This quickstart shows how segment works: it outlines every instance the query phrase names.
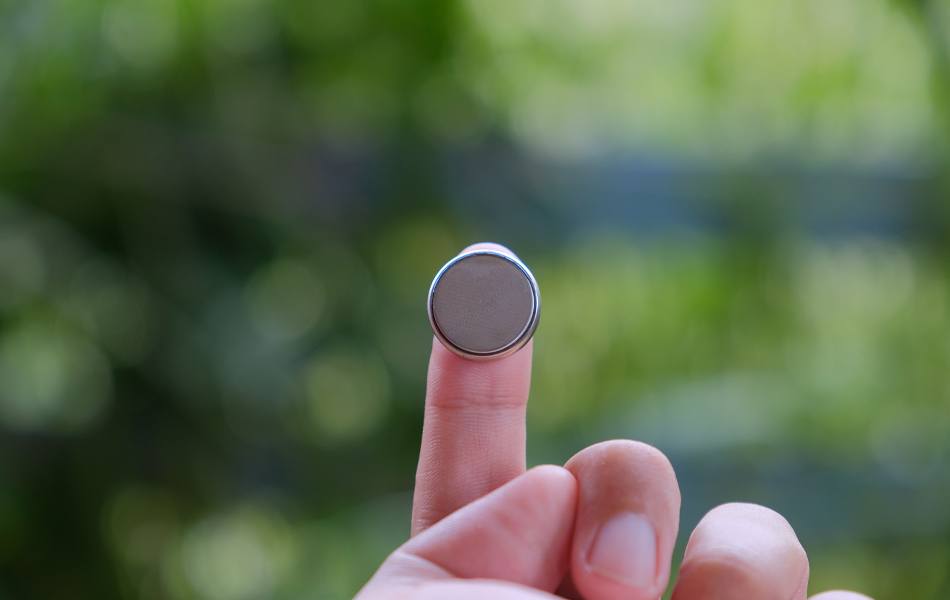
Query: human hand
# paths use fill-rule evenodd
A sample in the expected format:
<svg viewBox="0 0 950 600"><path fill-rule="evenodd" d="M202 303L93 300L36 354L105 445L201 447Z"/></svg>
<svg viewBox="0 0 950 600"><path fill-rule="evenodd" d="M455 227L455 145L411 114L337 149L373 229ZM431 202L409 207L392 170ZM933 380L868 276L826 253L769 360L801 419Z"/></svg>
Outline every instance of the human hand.
<svg viewBox="0 0 950 600"><path fill-rule="evenodd" d="M413 505L411 539L391 554L357 597L361 600L387 600L391 598L538 600L560 598L655 600L662 596L669 582L672 555L679 526L680 492L671 463L657 448L625 439L602 442L582 450L562 466L541 466L525 472L525 412L530 384L532 342L510 357L488 362L474 362L457 357L434 340L429 367L423 434ZM673 600L804 600L807 596L809 561L791 526L780 514L761 506L737 503L719 506L707 513L691 534L673 593ZM811 600L868 600L864 595L835 590L814 596Z"/></svg>

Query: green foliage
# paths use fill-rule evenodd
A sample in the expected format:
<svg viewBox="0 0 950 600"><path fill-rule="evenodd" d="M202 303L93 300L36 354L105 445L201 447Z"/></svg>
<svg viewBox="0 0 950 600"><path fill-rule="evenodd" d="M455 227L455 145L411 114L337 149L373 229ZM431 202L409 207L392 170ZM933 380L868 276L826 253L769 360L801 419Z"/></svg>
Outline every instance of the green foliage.
<svg viewBox="0 0 950 600"><path fill-rule="evenodd" d="M789 516L809 550L815 587L855 587L879 598L946 598L950 592L950 379L947 179L946 10L939 2L718 0L701 4L599 0L315 2L300 0L33 0L0 3L0 444L0 594L12 597L246 599L349 597L408 531L408 508L418 445L429 331L422 302L431 276L458 249L481 237L508 243L536 270L543 296L529 423L532 462L562 462L583 445L612 435L644 439L670 454L684 491L684 533L715 503L738 499L767 503ZM689 196L668 198L665 186L682 186ZM585 196L591 188L612 194L609 201ZM618 162L630 179L609 179ZM854 174L869 185L840 184Z"/></svg>

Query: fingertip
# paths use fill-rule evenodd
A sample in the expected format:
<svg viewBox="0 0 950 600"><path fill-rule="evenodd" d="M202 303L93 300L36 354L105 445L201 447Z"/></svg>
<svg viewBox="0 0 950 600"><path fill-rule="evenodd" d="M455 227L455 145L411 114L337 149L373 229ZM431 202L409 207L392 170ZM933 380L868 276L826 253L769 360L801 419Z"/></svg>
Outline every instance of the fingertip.
<svg viewBox="0 0 950 600"><path fill-rule="evenodd" d="M565 466L578 480L578 506L572 554L572 576L575 587L587 600L609 600L618 599L651 600L661 595L667 584L673 547L678 528L680 496L675 474L669 461L662 452L649 445L629 440L611 440L588 447L570 459Z"/></svg>
<svg viewBox="0 0 950 600"><path fill-rule="evenodd" d="M811 597L810 600L873 600L871 597L858 593L850 591L838 590L828 591Z"/></svg>
<svg viewBox="0 0 950 600"><path fill-rule="evenodd" d="M577 491L577 481L572 473L563 467L556 465L546 464L533 467L526 472L523 477L535 482L535 485L547 492L553 494L561 494L566 493L572 497L576 497Z"/></svg>
<svg viewBox="0 0 950 600"><path fill-rule="evenodd" d="M438 581L426 584L413 591L412 598L416 600L444 600L448 598L455 600L481 600L488 598L495 600L556 600L554 596L536 589L516 584L506 582L486 580L452 580L448 581Z"/></svg>
<svg viewBox="0 0 950 600"><path fill-rule="evenodd" d="M517 258L516 254L510 249L504 245L492 242L477 242L465 247L459 254L477 251L486 251L497 252L513 258Z"/></svg>
<svg viewBox="0 0 950 600"><path fill-rule="evenodd" d="M809 569L807 555L790 524L782 515L764 506L744 503L730 503L716 507L707 513L690 536L673 599L678 600L698 600L712 595L726 599L741 599L774 596L804 598Z"/></svg>
<svg viewBox="0 0 950 600"><path fill-rule="evenodd" d="M511 487L512 502L521 502L533 512L543 512L549 515L551 519L558 519L562 515L569 515L571 523L576 510L577 494L577 481L571 473L562 467L554 465L541 465L532 468L507 485Z"/></svg>
<svg viewBox="0 0 950 600"><path fill-rule="evenodd" d="M423 558L443 568L454 576L466 578L480 577L510 581L553 591L567 571L568 555L576 501L576 484L572 475L562 468L548 465L534 468L479 499L458 510L409 541L401 548L407 553Z"/></svg>
<svg viewBox="0 0 950 600"><path fill-rule="evenodd" d="M564 479L574 481L574 478L568 469L559 465L551 464L543 464L532 467L525 473L537 477Z"/></svg>
<svg viewBox="0 0 950 600"><path fill-rule="evenodd" d="M679 490L674 468L666 455L655 447L639 441L623 439L615 439L596 443L578 452L567 461L565 468L576 475L587 469L594 468L625 470L634 465L639 476L655 478L668 484L669 491L673 492L679 505Z"/></svg>
<svg viewBox="0 0 950 600"><path fill-rule="evenodd" d="M530 358L533 347L533 339L529 340L525 345L512 354L490 361L474 361L462 357L448 349L437 337L433 334L430 359L429 376L433 375L433 369L459 368L477 371L489 371L500 368L496 365L515 364L522 368L531 367ZM527 358L527 365L522 364Z"/></svg>
<svg viewBox="0 0 950 600"><path fill-rule="evenodd" d="M733 502L720 505L712 509L703 517L691 536L686 549L686 559L693 552L705 551L708 546L713 546L720 551L727 552L735 551L743 556L770 558L768 552L781 552L783 560L794 560L796 565L807 566L807 556L792 526L783 515L770 508L753 503ZM748 551L753 548L768 553Z"/></svg>

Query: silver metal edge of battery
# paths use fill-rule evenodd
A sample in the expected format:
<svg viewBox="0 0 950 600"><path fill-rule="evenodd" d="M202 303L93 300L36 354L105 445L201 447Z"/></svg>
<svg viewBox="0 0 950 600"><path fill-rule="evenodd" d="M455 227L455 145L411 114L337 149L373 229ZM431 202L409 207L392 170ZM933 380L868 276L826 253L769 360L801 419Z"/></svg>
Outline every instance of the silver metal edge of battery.
<svg viewBox="0 0 950 600"><path fill-rule="evenodd" d="M504 253L490 250L475 250L470 252L463 252L447 262L437 273L434 278L429 290L427 304L427 311L430 324L436 336L445 347L457 355L468 359L480 361L499 359L513 354L523 347L532 337L538 325L540 317L540 294L537 282L530 270L525 264L518 259ZM457 263L465 259L477 255L488 255L498 257L508 261L516 266L525 276L529 282L532 293L532 316L521 332L510 342L505 346L495 351L487 352L472 351L456 345L443 334L434 317L433 312L434 293L443 275Z"/></svg>

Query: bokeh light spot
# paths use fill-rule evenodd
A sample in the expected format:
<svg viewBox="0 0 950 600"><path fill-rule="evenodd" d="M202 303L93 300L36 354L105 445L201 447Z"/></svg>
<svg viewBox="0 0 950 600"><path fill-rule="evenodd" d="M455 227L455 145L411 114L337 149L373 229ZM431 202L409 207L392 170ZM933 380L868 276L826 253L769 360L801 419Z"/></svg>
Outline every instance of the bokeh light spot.
<svg viewBox="0 0 950 600"><path fill-rule="evenodd" d="M178 28L176 11L177 3L160 0L115 1L108 4L103 14L102 27L105 39L118 55L133 66L147 69L161 66L170 59L176 48Z"/></svg>
<svg viewBox="0 0 950 600"><path fill-rule="evenodd" d="M284 519L277 513L263 506L251 505L231 512L211 516L192 527L185 535L180 552L180 559L185 578L190 587L199 598L210 600L246 600L272 596L296 560L294 539Z"/></svg>
<svg viewBox="0 0 950 600"><path fill-rule="evenodd" d="M380 426L388 411L390 402L390 387L389 376L383 363L374 353L367 351L344 350L316 357L307 367L305 372L306 402L314 433L322 439L335 440L348 440L357 439L370 433Z"/></svg>
<svg viewBox="0 0 950 600"><path fill-rule="evenodd" d="M26 322L6 333L0 340L0 422L12 429L23 431L69 431L83 429L91 425L101 414L111 396L111 379L108 361L99 349L81 337L62 327L47 323L34 323Z"/></svg>
<svg viewBox="0 0 950 600"><path fill-rule="evenodd" d="M130 486L121 489L112 500L106 515L107 533L118 556L129 565L140 568L150 568L160 561L163 553L177 537L180 525L171 497L160 489L138 486Z"/></svg>
<svg viewBox="0 0 950 600"><path fill-rule="evenodd" d="M126 364L137 364L145 357L153 341L153 302L146 287L115 266L99 261L89 261L78 269L61 301L65 306L65 312L83 326L88 335L93 338L119 362Z"/></svg>
<svg viewBox="0 0 950 600"><path fill-rule="evenodd" d="M256 273L246 288L245 297L252 320L258 331L270 339L279 342L291 341L307 333L317 324L325 309L326 297L324 286L313 271L304 262L286 257L269 264Z"/></svg>
<svg viewBox="0 0 950 600"><path fill-rule="evenodd" d="M46 268L42 252L29 230L16 230L3 228L0 232L0 301L0 310L9 309L30 299L41 291L46 277Z"/></svg>

